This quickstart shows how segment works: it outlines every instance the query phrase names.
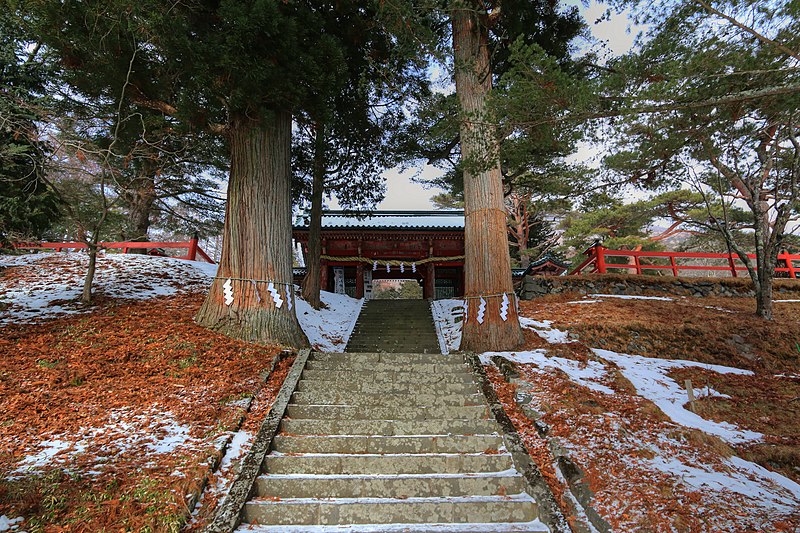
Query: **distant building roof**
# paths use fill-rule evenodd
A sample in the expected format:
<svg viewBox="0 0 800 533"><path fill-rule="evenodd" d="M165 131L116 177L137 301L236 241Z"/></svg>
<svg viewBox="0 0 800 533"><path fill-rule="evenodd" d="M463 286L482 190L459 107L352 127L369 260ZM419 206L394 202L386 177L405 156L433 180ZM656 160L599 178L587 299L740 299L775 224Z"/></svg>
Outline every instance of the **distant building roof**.
<svg viewBox="0 0 800 533"><path fill-rule="evenodd" d="M512 278L519 278L523 277L526 273L528 269L522 268L513 268L511 269L512 273Z"/></svg>
<svg viewBox="0 0 800 533"><path fill-rule="evenodd" d="M535 261L531 262L527 269L525 270L523 275L533 274L546 268L549 263L553 270L559 274L567 270L570 265L556 256L548 252Z"/></svg>
<svg viewBox="0 0 800 533"><path fill-rule="evenodd" d="M368 213L357 213L341 211L327 211L322 214L322 229L354 229L358 228L381 229L403 229L432 230L441 229L464 230L464 211L379 211ZM307 216L302 215L296 218L294 225L295 230L308 228L309 222Z"/></svg>

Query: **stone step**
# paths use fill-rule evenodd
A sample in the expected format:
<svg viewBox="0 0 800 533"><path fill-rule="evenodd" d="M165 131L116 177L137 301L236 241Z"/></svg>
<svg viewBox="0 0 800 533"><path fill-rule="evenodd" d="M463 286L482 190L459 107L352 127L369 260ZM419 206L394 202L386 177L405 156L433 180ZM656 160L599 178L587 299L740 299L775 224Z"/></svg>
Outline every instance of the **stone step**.
<svg viewBox="0 0 800 533"><path fill-rule="evenodd" d="M488 435L493 434L498 430L492 420L423 420L405 421L383 420L330 420L296 419L284 418L280 424L280 432L291 435L346 435L423 436L446 435L454 434L459 435Z"/></svg>
<svg viewBox="0 0 800 533"><path fill-rule="evenodd" d="M524 492L525 486L522 478L514 469L507 472L480 474L473 474L469 477L458 474L420 475L416 474L398 475L313 475L305 476L272 474L259 476L256 482L257 496L264 498L403 498L426 497L479 496L499 496Z"/></svg>
<svg viewBox="0 0 800 533"><path fill-rule="evenodd" d="M305 405L289 404L287 408L286 416L295 419L369 420L417 420L440 419L488 419L488 408L484 406L442 406L410 407L401 405L393 406L359 406L337 405Z"/></svg>
<svg viewBox="0 0 800 533"><path fill-rule="evenodd" d="M417 523L437 522L441 523L468 522L486 523L501 522L528 522L536 519L537 507L534 500L525 493L512 496L475 496L444 498L419 498L397 499L388 498L360 499L291 499L275 501L266 499L254 499L246 503L244 521L275 525L319 525Z"/></svg>
<svg viewBox="0 0 800 533"><path fill-rule="evenodd" d="M456 394L475 394L478 390L474 383L436 383L434 387L429 383L388 382L360 381L348 381L344 380L336 381L310 380L302 379L297 384L296 391L303 392L329 391L336 390L343 392L378 394L382 393L393 394L399 393L412 395L429 393L434 388L437 393Z"/></svg>
<svg viewBox="0 0 800 533"><path fill-rule="evenodd" d="M487 454L445 454L441 453L433 454L308 454L276 455L274 451L265 457L262 469L264 473L273 474L417 474L495 472L508 470L513 468L510 454L505 453Z"/></svg>
<svg viewBox="0 0 800 533"><path fill-rule="evenodd" d="M394 353L368 352L360 353L354 352L352 353L313 353L309 358L309 362L319 362L328 361L332 362L344 361L356 363L384 363L393 364L397 363L408 364L414 364L418 363L429 364L448 364L456 361L462 364L465 362L463 356L457 355L446 355L438 353L423 354L417 353Z"/></svg>
<svg viewBox="0 0 800 533"><path fill-rule="evenodd" d="M388 383L408 383L431 384L460 383L473 383L473 374L466 371L435 374L417 372L361 371L333 370L312 370L303 370L301 379L308 380L357 382Z"/></svg>
<svg viewBox="0 0 800 533"><path fill-rule="evenodd" d="M415 349L422 353L440 353L440 348L438 344L432 344L425 346L417 344L399 344L395 345L386 343L374 343L370 344L349 345L348 349L355 351L373 351L380 350L390 354L393 353L400 353Z"/></svg>
<svg viewBox="0 0 800 533"><path fill-rule="evenodd" d="M415 406L451 405L455 406L478 405L485 405L484 397L475 391L471 394L438 393L437 389L433 389L421 394L350 393L330 390L319 390L311 392L294 392L290 401L295 404L367 405L376 406L392 406L396 405Z"/></svg>
<svg viewBox="0 0 800 533"><path fill-rule="evenodd" d="M341 453L350 454L369 453L373 454L390 453L473 453L501 450L503 446L503 439L497 435L481 435L461 436L457 435L441 436L309 436L284 435L279 434L274 437L272 445L274 451L282 453Z"/></svg>
<svg viewBox="0 0 800 533"><path fill-rule="evenodd" d="M395 322L384 324L372 322L364 324L356 324L354 331L360 333L366 334L371 333L391 335L395 334L399 335L422 330L426 335L430 333L427 328L429 321L414 321L403 318L402 328L397 326L399 325Z"/></svg>
<svg viewBox="0 0 800 533"><path fill-rule="evenodd" d="M384 329L383 332L364 332L360 333L355 330L351 338L351 344L370 344L378 340L389 343L396 344L405 344L414 345L418 344L429 345L438 343L438 339L435 333L428 335L415 330L406 331L402 334L390 332ZM384 350L364 350L367 352L379 352ZM409 352L422 353L412 348Z"/></svg>
<svg viewBox="0 0 800 533"><path fill-rule="evenodd" d="M380 524L316 525L244 525L235 530L238 533L375 533L379 531L383 533L541 533L550 533L550 529L537 519L529 522L495 522L487 524L465 522L461 523L410 523Z"/></svg>
<svg viewBox="0 0 800 533"><path fill-rule="evenodd" d="M455 361L448 363L443 363L433 364L429 363L381 362L374 362L367 364L362 361L323 361L309 360L306 365L306 370L325 371L363 371L367 369L371 372L395 372L428 374L463 373L469 372L468 368L463 361Z"/></svg>

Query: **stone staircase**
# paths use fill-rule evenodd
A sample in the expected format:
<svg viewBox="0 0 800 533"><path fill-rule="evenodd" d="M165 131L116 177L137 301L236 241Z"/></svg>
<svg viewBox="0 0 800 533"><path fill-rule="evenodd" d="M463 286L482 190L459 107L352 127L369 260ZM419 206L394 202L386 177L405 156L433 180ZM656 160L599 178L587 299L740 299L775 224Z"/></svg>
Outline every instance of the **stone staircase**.
<svg viewBox="0 0 800 533"><path fill-rule="evenodd" d="M428 300L372 300L365 302L345 351L356 353L379 352L402 353L440 353L440 348Z"/></svg>
<svg viewBox="0 0 800 533"><path fill-rule="evenodd" d="M487 406L462 357L437 354L391 354L387 353L331 354L317 353L310 356L255 485L255 496L245 504L244 519L239 531L285 532L370 531L454 532L501 531L536 532L549 531L538 519L538 504L526 493L525 482L514 466Z"/></svg>

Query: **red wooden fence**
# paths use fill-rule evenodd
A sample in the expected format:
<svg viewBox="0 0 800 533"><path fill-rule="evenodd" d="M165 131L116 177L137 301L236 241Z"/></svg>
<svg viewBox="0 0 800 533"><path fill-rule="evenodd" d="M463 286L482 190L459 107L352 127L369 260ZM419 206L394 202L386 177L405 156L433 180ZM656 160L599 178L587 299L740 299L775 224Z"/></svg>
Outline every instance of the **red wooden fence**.
<svg viewBox="0 0 800 533"><path fill-rule="evenodd" d="M199 258L213 264L215 263L198 244L198 240L195 236L188 241L180 242L142 242L136 241L114 242L98 242L98 247L102 249L120 249L126 254L132 249L145 249L149 255L163 256L159 249L186 249L188 254L175 258L195 261ZM11 244L14 249L50 249L58 252L73 249L87 249L87 244L80 242L20 242Z"/></svg>
<svg viewBox="0 0 800 533"><path fill-rule="evenodd" d="M610 250L598 244L591 247L584 252L588 258L568 274L572 275L582 273L591 267L590 273L599 273L603 274L613 269L621 269L641 274L646 270L667 270L677 277L682 270L701 271L723 271L730 272L733 277L738 277L738 273L747 269L736 254L697 253L689 252L666 252L644 251ZM788 277L797 279L800 275L800 266L795 266L795 262L800 262L800 254L790 254L784 252L778 255L778 263L775 268L775 273L787 273ZM710 259L725 260L727 265L696 265L677 263L681 259ZM669 264L650 264L642 262L642 258L668 260ZM627 264L610 263L606 260L610 257L620 257L627 258ZM751 259L755 259L755 254L747 254Z"/></svg>

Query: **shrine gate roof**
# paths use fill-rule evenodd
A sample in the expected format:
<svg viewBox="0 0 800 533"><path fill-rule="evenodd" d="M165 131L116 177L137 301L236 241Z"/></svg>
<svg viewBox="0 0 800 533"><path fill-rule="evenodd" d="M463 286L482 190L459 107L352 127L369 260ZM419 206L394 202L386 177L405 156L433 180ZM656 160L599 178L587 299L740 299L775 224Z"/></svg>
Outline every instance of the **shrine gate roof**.
<svg viewBox="0 0 800 533"><path fill-rule="evenodd" d="M464 211L449 210L447 211L379 211L368 213L357 213L341 211L327 211L322 214L322 229L370 229L393 230L399 229L408 230L437 230L442 229L459 231L464 229ZM299 230L308 229L308 218L301 216L295 220L294 229Z"/></svg>

